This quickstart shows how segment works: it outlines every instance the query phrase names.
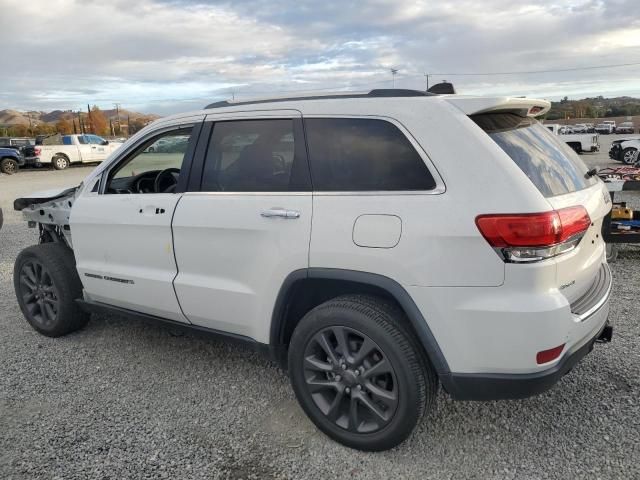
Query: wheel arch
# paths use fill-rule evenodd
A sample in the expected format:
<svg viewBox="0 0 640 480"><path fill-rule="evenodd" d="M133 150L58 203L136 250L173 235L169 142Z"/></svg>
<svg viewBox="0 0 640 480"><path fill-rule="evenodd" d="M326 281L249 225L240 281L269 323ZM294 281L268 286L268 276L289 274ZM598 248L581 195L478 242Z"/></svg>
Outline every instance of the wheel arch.
<svg viewBox="0 0 640 480"><path fill-rule="evenodd" d="M447 362L426 320L409 294L401 285L391 278L373 273L349 270L325 268L309 268L295 271L288 275L281 287L274 306L270 330L270 347L273 355L280 366L286 369L288 344L294 329L298 322L309 310L330 299L344 294L367 293L386 298L394 302L404 312L410 328L417 338L419 345L439 376L450 372Z"/></svg>

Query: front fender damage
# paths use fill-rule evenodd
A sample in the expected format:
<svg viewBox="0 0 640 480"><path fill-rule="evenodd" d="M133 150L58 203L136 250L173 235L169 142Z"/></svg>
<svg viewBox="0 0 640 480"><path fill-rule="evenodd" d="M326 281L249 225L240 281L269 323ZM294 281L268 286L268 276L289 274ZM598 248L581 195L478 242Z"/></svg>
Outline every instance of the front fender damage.
<svg viewBox="0 0 640 480"><path fill-rule="evenodd" d="M81 191L81 186L58 191L50 191L33 194L27 197L19 198L14 201L14 210L22 211L23 217L28 223L30 228L39 228L41 243L52 242L63 242L72 248L72 241L69 221L72 207L77 194Z"/></svg>

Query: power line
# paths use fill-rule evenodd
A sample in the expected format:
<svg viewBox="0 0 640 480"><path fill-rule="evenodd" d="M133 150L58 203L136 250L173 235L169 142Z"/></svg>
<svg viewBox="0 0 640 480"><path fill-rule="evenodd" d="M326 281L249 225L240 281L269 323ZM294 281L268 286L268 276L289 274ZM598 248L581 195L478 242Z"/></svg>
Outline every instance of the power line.
<svg viewBox="0 0 640 480"><path fill-rule="evenodd" d="M481 76L504 75L532 74L555 73L600 69L632 66L636 66L640 65L640 62L635 62L633 63L629 63L615 64L592 66L568 68L564 69L537 70L531 71L521 71L499 72L480 72L474 73L468 72L460 73L462 72L454 73L438 73L430 74L428 75L449 76Z"/></svg>

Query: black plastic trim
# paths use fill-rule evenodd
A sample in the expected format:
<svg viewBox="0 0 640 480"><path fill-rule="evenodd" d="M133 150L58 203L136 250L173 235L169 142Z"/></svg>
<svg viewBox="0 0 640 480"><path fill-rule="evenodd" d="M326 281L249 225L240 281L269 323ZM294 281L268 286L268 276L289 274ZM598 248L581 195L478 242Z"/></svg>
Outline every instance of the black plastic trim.
<svg viewBox="0 0 640 480"><path fill-rule="evenodd" d="M452 398L456 400L474 400L481 401L525 398L542 393L548 390L566 374L584 357L592 350L595 342L602 334L609 324L605 323L595 336L574 352L564 357L558 364L544 371L528 374L483 374L451 373L439 376L443 385Z"/></svg>
<svg viewBox="0 0 640 480"><path fill-rule="evenodd" d="M76 299L77 304L87 313L110 314L118 314L131 319L152 323L160 323L180 329L195 331L236 343L247 345L254 350L271 358L273 357L271 350L268 345L258 342L252 338L188 323L184 323L131 310L98 302L88 301L81 299Z"/></svg>
<svg viewBox="0 0 640 480"><path fill-rule="evenodd" d="M424 317L409 294L399 283L385 276L366 272L338 269L316 268L308 268L292 272L284 281L276 300L272 318L270 337L270 344L280 350L283 350L282 339L283 323L292 286L296 281L307 278L342 280L378 287L385 291L394 298L403 309L407 316L437 373L441 376L450 373L450 369L442 352Z"/></svg>

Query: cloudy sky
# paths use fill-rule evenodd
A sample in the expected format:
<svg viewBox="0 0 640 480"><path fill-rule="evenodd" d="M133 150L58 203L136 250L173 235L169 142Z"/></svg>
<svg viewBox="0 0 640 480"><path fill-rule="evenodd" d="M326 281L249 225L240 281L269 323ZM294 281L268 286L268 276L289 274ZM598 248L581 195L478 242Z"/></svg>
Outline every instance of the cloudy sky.
<svg viewBox="0 0 640 480"><path fill-rule="evenodd" d="M297 91L383 88L392 86L391 68L396 68L395 87L425 88L425 73L431 73L430 82L452 80L460 93L528 95L554 99L561 97L640 95L640 65L564 72L475 75L481 73L558 70L627 63L640 63L640 18L638 0L583 0L555 1L473 0L439 1L373 0L365 2L342 0L238 0L233 2L206 0L1 0L2 62L0 69L0 109L77 109L89 103L106 108L117 102L130 109L161 114L198 108L211 101Z"/></svg>

